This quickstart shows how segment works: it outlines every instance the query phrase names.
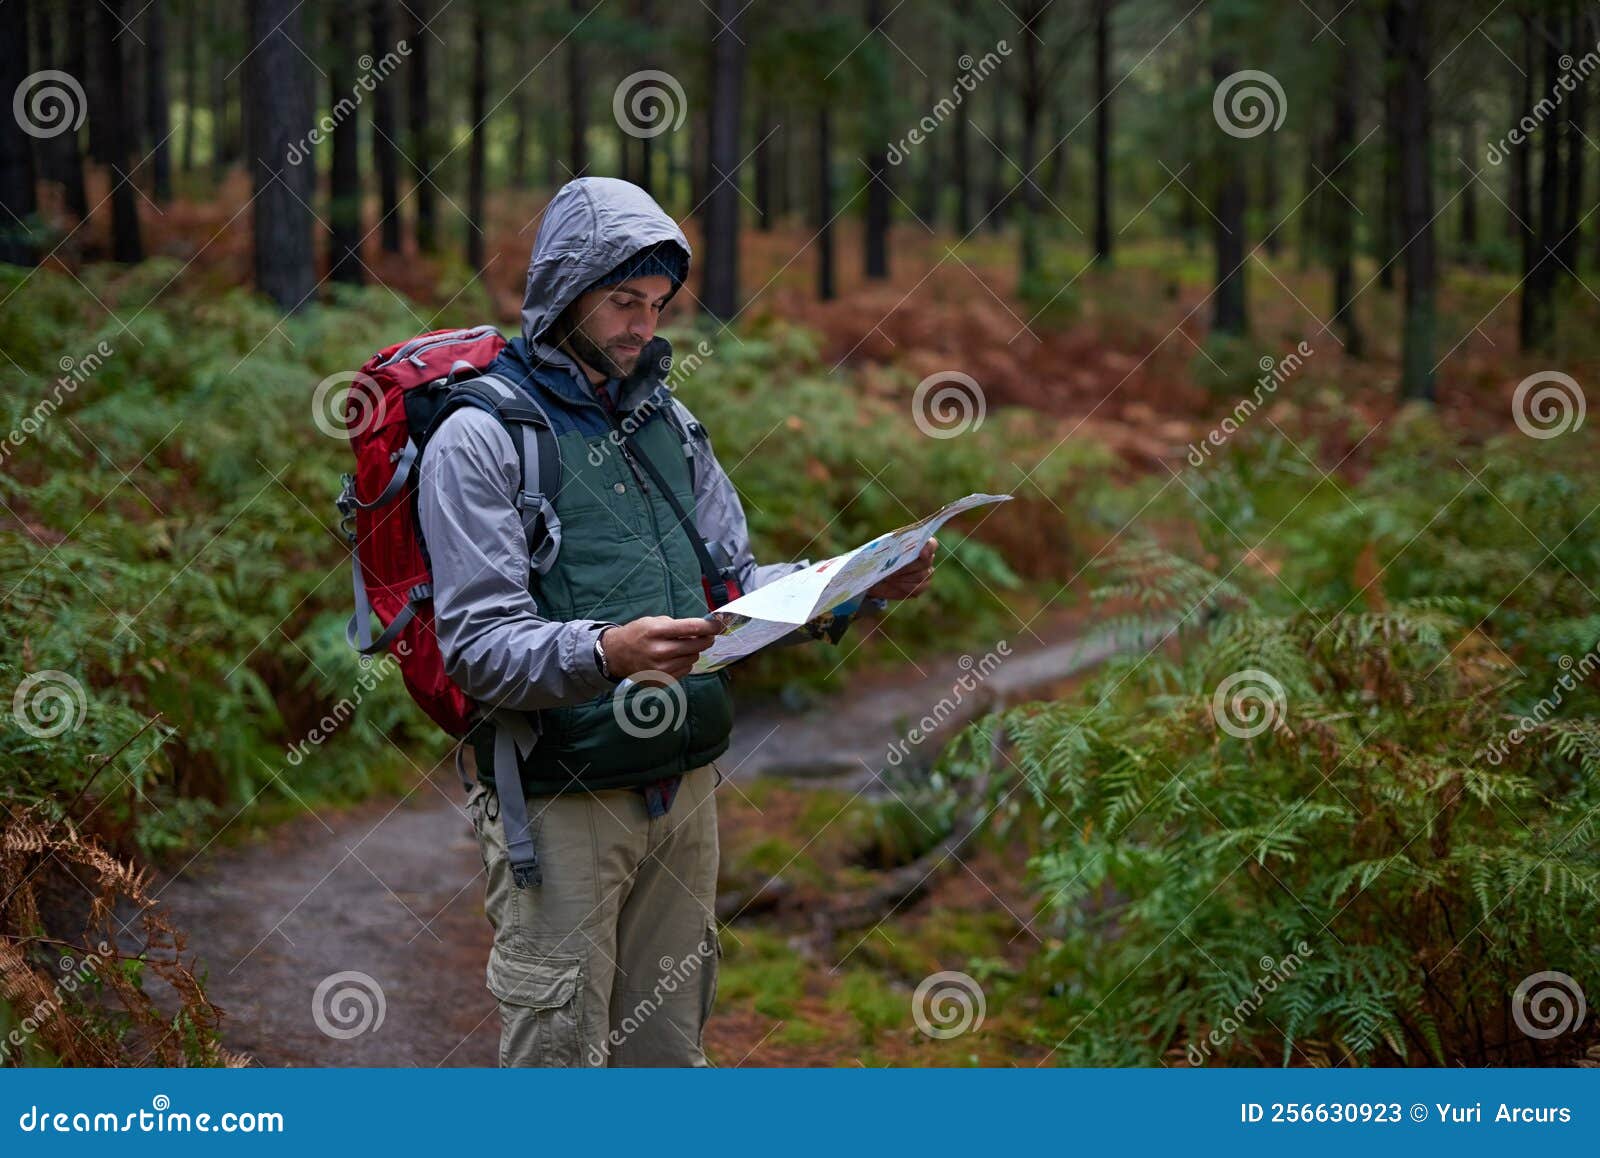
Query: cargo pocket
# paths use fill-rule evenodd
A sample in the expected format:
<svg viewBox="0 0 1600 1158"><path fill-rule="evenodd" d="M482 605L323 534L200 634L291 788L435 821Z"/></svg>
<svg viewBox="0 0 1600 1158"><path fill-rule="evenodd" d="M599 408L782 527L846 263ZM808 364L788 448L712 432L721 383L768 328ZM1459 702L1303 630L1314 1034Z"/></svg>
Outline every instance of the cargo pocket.
<svg viewBox="0 0 1600 1158"><path fill-rule="evenodd" d="M697 1041L700 1051L704 1053L704 1033L716 999L722 954L722 948L715 919L706 921L704 936L701 948L703 965L701 974L702 992L702 1003Z"/></svg>
<svg viewBox="0 0 1600 1158"><path fill-rule="evenodd" d="M499 1064L503 1067L573 1067L591 1064L582 1055L582 959L575 957L542 957L511 951L497 945L491 950L487 971L487 986L500 1003L502 1030Z"/></svg>

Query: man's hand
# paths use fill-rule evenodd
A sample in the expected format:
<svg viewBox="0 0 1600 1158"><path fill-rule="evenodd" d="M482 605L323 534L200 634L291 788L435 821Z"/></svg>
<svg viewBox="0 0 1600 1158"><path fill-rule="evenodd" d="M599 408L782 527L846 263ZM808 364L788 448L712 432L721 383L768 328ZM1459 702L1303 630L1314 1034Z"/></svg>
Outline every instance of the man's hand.
<svg viewBox="0 0 1600 1158"><path fill-rule="evenodd" d="M884 578L865 592L866 596L890 599L908 599L920 595L930 585L933 568L933 560L937 545L937 538L930 538L924 545L918 557Z"/></svg>
<svg viewBox="0 0 1600 1158"><path fill-rule="evenodd" d="M601 643L606 655L606 666L614 678L629 677L643 671L659 671L677 680L688 674L700 653L711 645L722 629L718 623L702 618L676 619L664 616L645 616L623 625L602 629Z"/></svg>

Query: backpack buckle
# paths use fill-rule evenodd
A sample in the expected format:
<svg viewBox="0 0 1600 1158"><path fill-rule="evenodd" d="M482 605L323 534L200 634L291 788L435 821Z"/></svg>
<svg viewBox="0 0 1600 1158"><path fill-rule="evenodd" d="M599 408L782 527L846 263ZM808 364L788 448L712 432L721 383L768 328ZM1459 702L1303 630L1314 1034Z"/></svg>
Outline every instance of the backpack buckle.
<svg viewBox="0 0 1600 1158"><path fill-rule="evenodd" d="M538 886L542 885L542 871L536 857L528 864L512 864L512 873L515 886L519 888Z"/></svg>
<svg viewBox="0 0 1600 1158"><path fill-rule="evenodd" d="M355 495L355 476L347 473L341 476L341 490L334 503L341 514L339 528L349 542L355 543L357 538L355 519L358 504Z"/></svg>

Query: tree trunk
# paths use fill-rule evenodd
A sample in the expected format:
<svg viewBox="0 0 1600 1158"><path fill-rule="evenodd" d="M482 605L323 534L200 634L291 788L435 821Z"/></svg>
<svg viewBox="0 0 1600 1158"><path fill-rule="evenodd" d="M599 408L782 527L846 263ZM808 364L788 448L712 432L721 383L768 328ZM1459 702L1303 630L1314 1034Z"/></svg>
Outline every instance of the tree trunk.
<svg viewBox="0 0 1600 1158"><path fill-rule="evenodd" d="M706 178L709 164L708 158L709 114L705 109L692 109L689 118L690 139L689 144L689 186L691 214L698 214L703 210L708 190Z"/></svg>
<svg viewBox="0 0 1600 1158"><path fill-rule="evenodd" d="M633 138L621 120L616 120L617 157L616 176L621 180L633 182L633 177L630 170L631 160L630 142Z"/></svg>
<svg viewBox="0 0 1600 1158"><path fill-rule="evenodd" d="M67 210L79 221L86 220L90 212L85 182L83 146L83 138L80 130L65 132L60 138L60 174ZM88 18L85 0L68 0L65 11L67 25L65 70L75 77L83 77L88 67L87 55Z"/></svg>
<svg viewBox="0 0 1600 1158"><path fill-rule="evenodd" d="M39 159L45 178L61 185L66 210L80 222L88 216L89 211L80 146L80 129L68 128L40 143ZM54 11L46 5L40 5L33 15L35 41L37 49L36 69L62 68ZM83 30L68 26L69 53L65 71L76 77L82 77ZM83 108L75 102L72 110L74 118ZM67 16L69 21L81 13L68 9Z"/></svg>
<svg viewBox="0 0 1600 1158"><path fill-rule="evenodd" d="M867 0L866 13L871 49L866 61L870 72L869 147L866 163L867 176L863 259L865 277L870 280L888 279L888 235L890 220L890 193L885 124L884 120L892 95L884 25L886 18L880 0Z"/></svg>
<svg viewBox="0 0 1600 1158"><path fill-rule="evenodd" d="M566 88L569 136L568 141L568 162L572 177L585 176L589 163L587 148L587 112L586 101L588 81L582 31L578 27L584 17L586 0L569 0L571 26L567 40Z"/></svg>
<svg viewBox="0 0 1600 1158"><path fill-rule="evenodd" d="M409 124L410 154L415 210L414 230L417 249L424 254L437 249L437 199L432 177L429 84L430 79L429 42L432 35L428 28L429 0L407 0L406 8L411 14L411 58L409 62L407 117Z"/></svg>
<svg viewBox="0 0 1600 1158"><path fill-rule="evenodd" d="M385 252L399 254L402 248L402 222L399 209L398 158L395 94L389 87L392 77L379 82L373 95L372 136L373 165L377 178L379 201L381 247ZM375 61L382 61L393 49L393 26L391 18L391 0L370 0L369 15L370 54Z"/></svg>
<svg viewBox="0 0 1600 1158"><path fill-rule="evenodd" d="M1373 233L1376 249L1375 258L1379 266L1378 285L1384 290L1392 290L1395 283L1395 271L1398 258L1398 238L1400 143L1400 119L1398 85L1391 58L1384 69L1383 99L1384 113L1381 177L1380 216ZM1396 11L1392 1L1384 11L1384 38L1391 46L1397 38Z"/></svg>
<svg viewBox="0 0 1600 1158"><path fill-rule="evenodd" d="M561 133L557 118L547 112L539 118L545 189L553 193L560 183L560 171Z"/></svg>
<svg viewBox="0 0 1600 1158"><path fill-rule="evenodd" d="M1544 124L1538 138L1540 149L1540 172L1532 268L1524 287L1524 306L1530 317L1529 331L1532 348L1547 348L1554 332L1554 293L1560 269L1557 258L1560 233L1561 160L1560 155L1563 109L1559 110ZM1545 91L1555 91L1561 71L1558 43L1547 28L1540 39L1544 46Z"/></svg>
<svg viewBox="0 0 1600 1158"><path fill-rule="evenodd" d="M130 264L139 262L144 256L136 200L137 192L132 182L132 167L129 159L135 116L126 99L121 30L126 18L128 0L101 0L95 17L101 52L101 66L104 76L102 92L107 105L98 112L108 130L103 134L111 188L113 261Z"/></svg>
<svg viewBox="0 0 1600 1158"><path fill-rule="evenodd" d="M196 112L199 102L199 52L198 47L199 23L196 4L190 3L185 8L182 28L183 42L183 67L184 85L183 102L185 111L184 132L180 156L180 171L186 175L193 171L196 116Z"/></svg>
<svg viewBox="0 0 1600 1158"><path fill-rule="evenodd" d="M963 93L961 102L957 105L952 144L952 178L955 189L956 232L963 240L972 232L974 216L969 115L968 104Z"/></svg>
<svg viewBox="0 0 1600 1158"><path fill-rule="evenodd" d="M1007 110L1005 89L1000 76L994 75L985 82L993 90L993 105L994 117L989 146L991 156L986 217L987 226L993 232L998 232L1004 227L1007 208L1010 198L1006 184L1008 157L1005 132Z"/></svg>
<svg viewBox="0 0 1600 1158"><path fill-rule="evenodd" d="M704 219L706 261L701 303L713 317L726 321L736 316L739 307L738 274L740 133L744 60L739 32L741 0L718 0L711 24L712 62L709 138L709 188Z"/></svg>
<svg viewBox="0 0 1600 1158"><path fill-rule="evenodd" d="M1468 262L1473 259L1472 250L1477 246L1479 239L1479 217L1476 180L1468 180L1463 188L1461 196L1460 231L1460 241ZM1461 129L1461 155L1469 165L1475 164L1478 153L1475 110L1469 105L1466 118Z"/></svg>
<svg viewBox="0 0 1600 1158"><path fill-rule="evenodd" d="M1216 140L1220 153L1216 180L1214 245L1216 262L1212 329L1218 333L1241 336L1247 331L1245 232L1246 189L1237 142L1230 136ZM1217 86L1236 71L1235 61L1229 50L1218 48L1214 53L1212 63L1213 84Z"/></svg>
<svg viewBox="0 0 1600 1158"><path fill-rule="evenodd" d="M1346 355L1359 359L1365 355L1364 337L1355 313L1353 292L1354 224L1354 183L1350 178L1353 168L1352 151L1355 147L1357 107L1359 89L1358 56L1349 39L1339 49L1338 72L1334 87L1333 123L1329 162L1328 181L1333 187L1325 201L1327 208L1326 218L1332 261L1334 317Z"/></svg>
<svg viewBox="0 0 1600 1158"><path fill-rule="evenodd" d="M329 227L329 278L337 282L359 285L363 280L363 268L360 257L361 230L361 186L359 156L359 124L353 102L352 70L357 56L357 28L349 13L340 10L338 6L329 6L328 13L330 39L334 47L329 74L330 112L334 125L331 135L331 160L328 215Z"/></svg>
<svg viewBox="0 0 1600 1158"><path fill-rule="evenodd" d="M225 11L221 4L211 7L208 24L209 42L207 55L209 84L209 102L211 111L210 160L211 179L214 187L221 184L229 155L227 146L228 126L227 78L229 65L223 48Z"/></svg>
<svg viewBox="0 0 1600 1158"><path fill-rule="evenodd" d="M522 190L528 188L529 172L529 155L532 138L530 125L534 115L532 107L531 87L525 80L518 84L513 96L512 107L515 125L511 151L511 165L510 182L513 189Z"/></svg>
<svg viewBox="0 0 1600 1158"><path fill-rule="evenodd" d="M1302 180L1303 196L1300 206L1299 268L1302 273L1309 270L1321 241L1330 232L1328 221L1333 194L1323 188L1318 179L1319 159L1323 173L1330 172L1335 161L1325 154L1333 147L1320 130L1321 116L1319 109L1315 115L1315 124L1307 128ZM1338 101L1338 94L1333 94L1333 101Z"/></svg>
<svg viewBox="0 0 1600 1158"><path fill-rule="evenodd" d="M145 36L145 129L148 146L153 200L160 206L169 203L172 196L170 134L170 106L166 62L167 58L166 41L165 0L147 0Z"/></svg>
<svg viewBox="0 0 1600 1158"><path fill-rule="evenodd" d="M1533 227L1534 212L1528 143L1517 144L1510 157L1510 203L1507 229L1519 240L1519 283L1524 289L1519 305L1518 331L1520 348L1527 350L1533 345L1531 327L1533 321L1525 288L1533 270L1535 234ZM1530 21L1525 15L1522 19L1522 66L1508 74L1512 82L1511 119L1513 124L1531 107L1535 62Z"/></svg>
<svg viewBox="0 0 1600 1158"><path fill-rule="evenodd" d="M1276 133L1269 131L1264 136L1262 152L1264 160L1262 178L1262 219L1266 232L1263 245L1268 255L1275 258L1280 255L1282 242L1280 224L1277 218L1279 202L1279 151ZM1315 197L1303 208L1315 215Z"/></svg>
<svg viewBox="0 0 1600 1158"><path fill-rule="evenodd" d="M33 150L34 139L23 127L24 121L32 118L7 115L0 119L0 262L32 267L38 260L35 233L38 225ZM0 7L0 40L7 46L0 53L0 92L9 96L26 87L29 68L27 49L29 39L27 4L13 1ZM68 117L75 115L69 108L65 113Z"/></svg>
<svg viewBox="0 0 1600 1158"><path fill-rule="evenodd" d="M791 125L787 127L780 123L779 131L774 138L776 149L776 173L774 181L774 214L779 223L787 220L797 200L793 186L796 168L793 161L795 130ZM793 105L784 105L786 113Z"/></svg>
<svg viewBox="0 0 1600 1158"><path fill-rule="evenodd" d="M835 273L833 187L831 167L832 141L831 111L827 99L823 98L818 104L816 124L816 146L815 171L817 175L816 212L818 267L818 299L824 301L833 300L836 296Z"/></svg>
<svg viewBox="0 0 1600 1158"><path fill-rule="evenodd" d="M243 86L250 107L246 122L250 140L248 150L253 178L254 264L257 288L288 313L307 305L315 289L311 202L314 183L314 158L307 155L297 164L288 163L291 149L305 149L312 118L306 60L298 46L302 24L298 0L251 0L249 7L249 78Z"/></svg>
<svg viewBox="0 0 1600 1158"><path fill-rule="evenodd" d="M1584 214L1582 204L1583 170L1588 148L1585 123L1587 112L1587 88L1585 82L1579 81L1566 104L1564 183L1557 250L1560 261L1558 275L1573 279L1578 275L1580 260L1580 236ZM1580 18L1574 8L1570 16L1568 34L1574 58L1585 51Z"/></svg>
<svg viewBox="0 0 1600 1158"><path fill-rule="evenodd" d="M645 135L640 142L640 169L637 182L647 193L654 193L655 142L653 136ZM646 30L648 35L654 37L657 25L654 0L638 0L638 18L640 27ZM653 51L646 51L643 68L650 69L656 68Z"/></svg>
<svg viewBox="0 0 1600 1158"><path fill-rule="evenodd" d="M1030 0L1020 8L1023 75L1019 89L1021 120L1019 168L1021 172L1022 216L1019 233L1019 269L1021 283L1026 287L1039 272L1041 261L1038 231L1042 207L1039 188L1033 173L1037 159L1039 126L1045 99L1044 65L1041 59L1042 18L1046 7L1037 0Z"/></svg>
<svg viewBox="0 0 1600 1158"><path fill-rule="evenodd" d="M1111 40L1110 28L1113 0L1096 0L1095 19L1094 97L1096 112L1094 149L1095 153L1094 194L1095 199L1094 238L1094 260L1099 263L1109 262L1112 256L1111 209L1111 82L1110 78Z"/></svg>
<svg viewBox="0 0 1600 1158"><path fill-rule="evenodd" d="M107 63L104 59L106 38L100 28L100 20L107 18L97 0L69 0L69 31L74 37L74 56L82 71L76 73L70 64L67 71L80 79L84 87L89 114L85 121L88 161L102 166L109 163L114 126L110 120L97 120L96 112L120 102L121 94L114 101L109 97L106 82Z"/></svg>
<svg viewBox="0 0 1600 1158"><path fill-rule="evenodd" d="M486 0L475 0L472 10L472 69L470 85L470 119L472 126L469 154L466 256L468 267L480 275L485 267L486 189L486 146L488 111L489 40L487 25Z"/></svg>
<svg viewBox="0 0 1600 1158"><path fill-rule="evenodd" d="M773 150L771 146L776 136L771 121L771 96L763 82L763 94L757 108L756 131L759 135L754 150L754 192L757 230L770 233L773 223Z"/></svg>
<svg viewBox="0 0 1600 1158"><path fill-rule="evenodd" d="M1400 162L1400 213L1405 273L1401 392L1402 399L1435 401L1434 358L1436 319L1436 264L1432 178L1432 113L1429 87L1430 57L1428 0L1390 0L1395 16L1396 39L1393 46L1399 70L1398 95Z"/></svg>

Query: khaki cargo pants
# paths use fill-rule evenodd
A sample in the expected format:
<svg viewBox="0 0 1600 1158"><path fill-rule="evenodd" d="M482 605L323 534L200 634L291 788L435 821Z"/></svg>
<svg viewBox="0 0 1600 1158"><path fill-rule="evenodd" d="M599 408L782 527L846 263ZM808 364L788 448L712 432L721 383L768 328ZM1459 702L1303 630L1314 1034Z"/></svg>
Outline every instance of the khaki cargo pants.
<svg viewBox="0 0 1600 1158"><path fill-rule="evenodd" d="M487 986L499 1002L502 1028L499 1062L503 1066L704 1066L703 1033L715 996L720 951L714 908L718 861L715 792L721 773L711 763L685 774L669 812L652 820L642 794L627 788L528 798L529 823L543 876L542 884L519 888L513 884L496 794L480 784L471 789L467 804L487 875L485 910L495 934L487 968Z"/></svg>

